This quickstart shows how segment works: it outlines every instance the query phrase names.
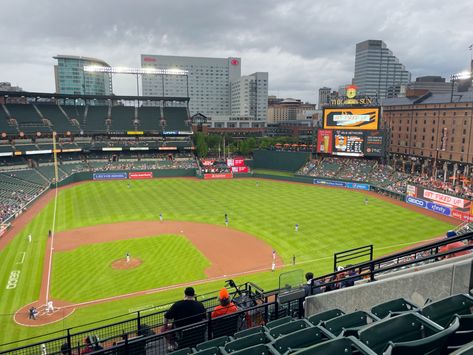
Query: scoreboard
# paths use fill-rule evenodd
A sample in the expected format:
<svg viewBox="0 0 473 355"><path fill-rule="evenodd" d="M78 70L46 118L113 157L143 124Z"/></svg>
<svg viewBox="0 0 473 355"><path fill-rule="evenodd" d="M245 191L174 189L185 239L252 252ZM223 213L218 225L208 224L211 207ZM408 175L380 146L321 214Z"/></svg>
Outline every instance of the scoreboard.
<svg viewBox="0 0 473 355"><path fill-rule="evenodd" d="M325 130L319 129L316 149L318 153L322 153L343 156L363 157L364 156L380 157L384 156L386 149L386 138L384 130L368 131L338 130Z"/></svg>

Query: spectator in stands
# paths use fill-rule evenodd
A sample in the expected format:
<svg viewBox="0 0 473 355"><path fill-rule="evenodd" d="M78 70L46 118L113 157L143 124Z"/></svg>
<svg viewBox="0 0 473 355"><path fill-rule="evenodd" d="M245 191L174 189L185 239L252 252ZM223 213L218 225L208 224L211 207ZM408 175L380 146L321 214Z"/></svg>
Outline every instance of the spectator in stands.
<svg viewBox="0 0 473 355"><path fill-rule="evenodd" d="M457 241L440 247L439 252L441 253L446 252L460 248L465 247L464 243L460 241ZM445 257L446 259L451 258L458 256L470 254L472 250L466 250L448 255ZM457 236L457 233L454 231L448 231L446 235L446 238L452 238Z"/></svg>
<svg viewBox="0 0 473 355"><path fill-rule="evenodd" d="M87 336L84 340L84 342L86 345L84 349L82 349L81 354L91 353L92 352L103 349L103 347L99 344L99 340L97 336L93 335L89 335L91 336Z"/></svg>
<svg viewBox="0 0 473 355"><path fill-rule="evenodd" d="M173 304L169 310L165 313L164 326L164 330L169 329L168 325L170 320L173 320L173 327L176 328L182 327L191 324L196 323L202 320L206 319L206 311L202 303L195 299L195 290L191 287L187 287L185 290L185 295L184 300L180 300Z"/></svg>
<svg viewBox="0 0 473 355"><path fill-rule="evenodd" d="M233 313L238 311L237 307L234 303L230 301L230 296L227 289L226 288L222 288L219 293L219 297L220 305L216 306L214 310L211 314L211 318L215 318L221 316Z"/></svg>
<svg viewBox="0 0 473 355"><path fill-rule="evenodd" d="M314 282L313 278L314 276L312 272L308 272L305 274L306 284L304 285L305 295L306 296L311 295L312 293L313 282Z"/></svg>

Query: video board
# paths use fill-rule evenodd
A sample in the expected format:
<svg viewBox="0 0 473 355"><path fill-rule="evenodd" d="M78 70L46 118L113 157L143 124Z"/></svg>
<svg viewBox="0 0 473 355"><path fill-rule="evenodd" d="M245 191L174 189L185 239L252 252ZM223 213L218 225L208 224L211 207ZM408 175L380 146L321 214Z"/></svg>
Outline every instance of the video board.
<svg viewBox="0 0 473 355"><path fill-rule="evenodd" d="M381 157L385 155L386 148L385 133L383 130L373 131L338 130L327 130L319 129L317 136L317 153L333 154L334 155L362 157L360 156L373 157Z"/></svg>
<svg viewBox="0 0 473 355"><path fill-rule="evenodd" d="M364 108L356 107L340 107L336 108L324 108L323 115L323 129L339 129L362 130L378 130L379 126L380 111L380 107L362 107Z"/></svg>

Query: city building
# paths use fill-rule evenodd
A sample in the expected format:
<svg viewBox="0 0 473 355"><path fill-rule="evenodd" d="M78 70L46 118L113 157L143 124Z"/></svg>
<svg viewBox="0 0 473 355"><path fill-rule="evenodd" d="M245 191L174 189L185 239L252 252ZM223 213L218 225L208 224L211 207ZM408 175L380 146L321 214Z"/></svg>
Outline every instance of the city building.
<svg viewBox="0 0 473 355"><path fill-rule="evenodd" d="M155 55L142 54L141 59L141 68L178 69L189 71L187 76L143 75L142 80L143 96L186 96L190 97L189 108L191 115L199 113L212 118L216 116L230 116L231 112L231 83L241 78L241 59L233 57L225 58L215 58Z"/></svg>
<svg viewBox="0 0 473 355"><path fill-rule="evenodd" d="M423 76L416 78L415 82L408 83L405 87L401 89L401 96L412 96L419 95L423 93L431 92L433 94L447 94L451 93L452 89L456 91L457 84L453 83L454 87L452 88L452 82L446 82L446 79L440 76Z"/></svg>
<svg viewBox="0 0 473 355"><path fill-rule="evenodd" d="M111 74L94 72L84 72L84 66L101 66L110 67L110 65L104 61L99 59L79 56L65 55L58 55L52 58L57 59L57 63L54 67L56 93L62 94L110 95L112 94L112 81Z"/></svg>
<svg viewBox="0 0 473 355"><path fill-rule="evenodd" d="M313 115L317 112L315 104L304 103L297 99L288 98L278 102L272 101L273 103L268 106L267 123L269 124L280 123L290 121L312 121Z"/></svg>
<svg viewBox="0 0 473 355"><path fill-rule="evenodd" d="M410 81L410 73L406 70L404 65L400 63L397 57L393 55L393 51L389 50L384 42L380 40L367 40L356 44L355 68L353 82L358 88L358 95L370 96L379 100L388 97L395 97L399 94L402 85L407 85Z"/></svg>
<svg viewBox="0 0 473 355"><path fill-rule="evenodd" d="M319 108L321 108L330 104L331 88L327 87L321 87L323 88L319 88L318 105Z"/></svg>
<svg viewBox="0 0 473 355"><path fill-rule="evenodd" d="M230 100L231 104L231 116L233 117L248 118L257 121L265 122L267 118L268 100L268 72L257 72L250 75L241 77L231 82L231 96Z"/></svg>
<svg viewBox="0 0 473 355"><path fill-rule="evenodd" d="M21 87L17 86L12 86L10 82L0 82L0 92L22 92L23 90ZM16 97L9 97L8 100L9 103L24 103L26 102L26 98ZM5 104L6 100L4 96L0 97L0 104Z"/></svg>
<svg viewBox="0 0 473 355"><path fill-rule="evenodd" d="M462 92L461 95L441 94L431 94L418 97L410 97L386 99L382 101L384 127L388 129L390 136L390 153L397 155L417 157L428 161L447 160L460 163L473 163L473 92Z"/></svg>

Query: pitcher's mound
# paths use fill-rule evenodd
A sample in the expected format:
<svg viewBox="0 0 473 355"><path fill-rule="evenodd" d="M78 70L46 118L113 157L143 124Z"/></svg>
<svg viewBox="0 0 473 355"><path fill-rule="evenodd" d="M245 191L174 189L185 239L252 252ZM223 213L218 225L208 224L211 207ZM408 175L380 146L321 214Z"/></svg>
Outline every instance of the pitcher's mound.
<svg viewBox="0 0 473 355"><path fill-rule="evenodd" d="M142 260L141 260L137 258L130 258L130 260L128 263L126 258L122 258L114 261L111 265L112 268L115 269L119 270L132 269L137 267L142 264Z"/></svg>

